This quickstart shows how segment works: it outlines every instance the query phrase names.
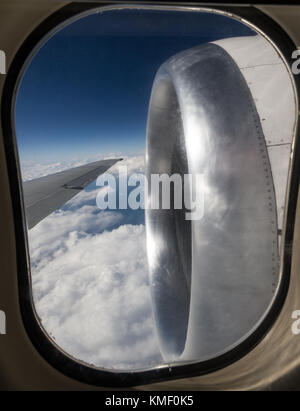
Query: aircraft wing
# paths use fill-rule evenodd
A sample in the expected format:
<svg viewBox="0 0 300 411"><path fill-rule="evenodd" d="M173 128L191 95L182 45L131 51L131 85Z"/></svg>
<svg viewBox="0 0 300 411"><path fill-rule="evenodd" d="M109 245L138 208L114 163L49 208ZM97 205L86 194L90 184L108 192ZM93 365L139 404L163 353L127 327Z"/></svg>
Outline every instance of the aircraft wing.
<svg viewBox="0 0 300 411"><path fill-rule="evenodd" d="M28 229L30 229L77 194L117 162L123 159L110 159L98 161L77 167L29 181L23 182L23 189Z"/></svg>

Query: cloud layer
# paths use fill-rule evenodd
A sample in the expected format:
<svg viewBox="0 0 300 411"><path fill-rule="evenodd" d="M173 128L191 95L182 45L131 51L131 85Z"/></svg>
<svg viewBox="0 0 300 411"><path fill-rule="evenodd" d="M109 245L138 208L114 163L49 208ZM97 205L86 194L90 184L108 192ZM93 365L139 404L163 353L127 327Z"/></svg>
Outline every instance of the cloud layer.
<svg viewBox="0 0 300 411"><path fill-rule="evenodd" d="M161 363L152 315L148 277L145 228L141 211L123 211L99 210L96 206L97 187L92 185L71 200L61 209L52 214L29 231L29 240L34 298L37 312L45 329L62 349L79 360L101 367L117 369L135 369L147 367ZM128 174L144 171L144 157L124 159L121 166L128 165ZM117 174L120 163L116 163L110 171ZM36 176L34 169L27 171L27 175ZM52 172L60 171L54 167Z"/></svg>

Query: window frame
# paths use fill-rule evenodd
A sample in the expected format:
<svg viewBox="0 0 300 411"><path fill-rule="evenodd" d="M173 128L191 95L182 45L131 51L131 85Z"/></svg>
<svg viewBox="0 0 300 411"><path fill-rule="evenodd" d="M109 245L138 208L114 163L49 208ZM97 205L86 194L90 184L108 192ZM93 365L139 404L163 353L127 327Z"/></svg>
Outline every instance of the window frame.
<svg viewBox="0 0 300 411"><path fill-rule="evenodd" d="M26 39L16 54L11 64L6 77L1 102L1 118L14 218L14 227L16 242L19 302L24 326L31 341L39 353L55 368L64 374L85 383L105 387L130 387L181 378L203 375L225 367L237 361L253 349L265 336L276 320L283 306L289 287L294 226L300 174L300 162L299 123L294 134L294 156L290 169L289 191L286 214L284 245L281 264L282 276L275 300L265 317L252 334L232 349L219 356L205 361L182 365L162 366L142 370L126 371L104 369L92 366L74 358L60 349L43 329L39 320L33 303L28 243L22 187L22 183L14 123L14 110L17 91L20 81L29 61L39 47L46 42L49 37L64 25L99 10L125 9L129 7L145 9L161 8L163 10L186 9L203 10L223 12L231 17L239 19L245 24L250 23L253 28L263 32L280 50L290 68L293 62L292 53L296 47L285 31L280 26L264 13L253 7L225 6L198 6L188 7L184 5L165 6L156 4L149 4L115 5L103 3L69 3L51 15L36 27ZM300 78L293 74L298 100L300 89Z"/></svg>

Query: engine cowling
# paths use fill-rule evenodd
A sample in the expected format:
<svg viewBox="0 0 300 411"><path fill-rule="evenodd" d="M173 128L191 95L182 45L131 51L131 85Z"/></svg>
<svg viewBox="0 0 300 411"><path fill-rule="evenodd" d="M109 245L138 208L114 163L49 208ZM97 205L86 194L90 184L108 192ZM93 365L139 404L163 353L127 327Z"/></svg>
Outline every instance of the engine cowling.
<svg viewBox="0 0 300 411"><path fill-rule="evenodd" d="M246 337L263 319L274 297L279 280L279 253L278 220L278 205L282 203L282 189L273 178L277 166L270 163L270 150L272 138L262 126L262 119L253 96L253 90L239 62L250 47L253 54L253 63L259 65L260 48L253 48L253 43L258 41L259 35L238 42L234 39L224 40L218 44L208 43L182 52L172 57L161 66L154 80L148 114L146 168L148 182L153 174L202 176L202 187L189 188L189 192L197 196L197 191L201 191L204 203L203 215L199 219L186 220L186 209L176 209L172 203L170 209L153 209L149 206L155 194L149 187L146 215L147 249L153 310L161 352L166 361L176 361L204 360L225 352ZM263 45L270 47L269 58L275 65L279 64L286 88L293 99L293 92L288 73L282 61L264 38ZM232 40L240 47L233 46L230 53L230 44Z"/></svg>

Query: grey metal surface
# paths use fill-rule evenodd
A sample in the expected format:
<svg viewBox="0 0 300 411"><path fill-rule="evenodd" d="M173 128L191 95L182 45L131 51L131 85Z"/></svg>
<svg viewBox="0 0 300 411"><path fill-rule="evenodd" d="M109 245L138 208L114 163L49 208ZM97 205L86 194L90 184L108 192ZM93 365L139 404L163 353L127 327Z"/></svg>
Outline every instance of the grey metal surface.
<svg viewBox="0 0 300 411"><path fill-rule="evenodd" d="M235 345L255 327L265 314L272 299L278 282L278 252L276 202L268 153L258 114L249 89L237 65L225 50L215 44L206 44L185 51L173 57L160 67L154 82L149 109L147 132L147 174L177 172L203 175L204 189L204 217L197 221L187 221L178 215L178 210L146 210L147 245L152 298L161 350L165 360L201 360L213 357ZM188 261L188 270L183 269L184 261Z"/></svg>
<svg viewBox="0 0 300 411"><path fill-rule="evenodd" d="M27 222L29 230L52 212L59 208L65 203L77 194L100 175L121 159L110 159L98 161L77 167L36 179L23 182L23 189Z"/></svg>

